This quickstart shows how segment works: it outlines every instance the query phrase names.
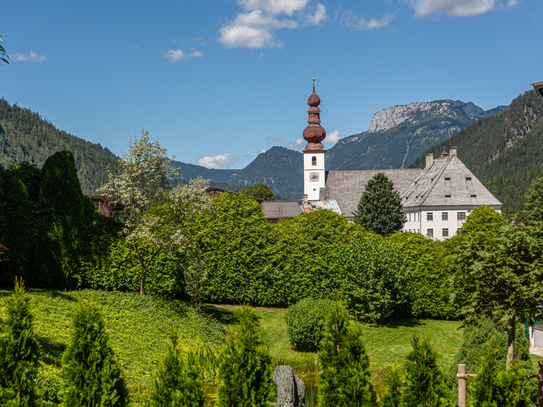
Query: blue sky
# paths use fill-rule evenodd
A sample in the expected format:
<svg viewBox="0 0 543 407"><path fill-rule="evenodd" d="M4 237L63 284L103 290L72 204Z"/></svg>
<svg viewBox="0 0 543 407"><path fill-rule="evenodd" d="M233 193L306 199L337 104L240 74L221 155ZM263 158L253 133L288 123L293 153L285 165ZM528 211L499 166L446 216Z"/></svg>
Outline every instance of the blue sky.
<svg viewBox="0 0 543 407"><path fill-rule="evenodd" d="M337 139L367 130L374 112L390 106L444 99L471 101L486 110L507 103L531 87L531 83L543 80L543 2L539 0L298 0L93 1L89 2L56 0L44 1L16 0L1 4L0 33L6 36L2 44L10 57L10 64L0 66L0 97L41 114L57 127L86 140L102 144L118 155L127 147L129 134L139 135L143 124L176 159L213 168L243 168L262 151L276 144L299 149L304 146L299 141L307 119L307 99L311 92L311 77L315 71L317 92L321 98L322 124L329 134L327 148Z"/></svg>

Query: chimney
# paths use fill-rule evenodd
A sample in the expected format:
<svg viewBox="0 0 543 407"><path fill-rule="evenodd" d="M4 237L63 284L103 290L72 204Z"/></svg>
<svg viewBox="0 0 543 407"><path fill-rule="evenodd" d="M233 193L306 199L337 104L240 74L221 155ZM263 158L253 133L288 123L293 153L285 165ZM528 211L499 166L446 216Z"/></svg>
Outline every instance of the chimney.
<svg viewBox="0 0 543 407"><path fill-rule="evenodd" d="M426 164L425 168L430 168L433 164L433 153L428 153L426 156Z"/></svg>
<svg viewBox="0 0 543 407"><path fill-rule="evenodd" d="M457 156L457 147L455 146L451 146L450 149L450 156Z"/></svg>

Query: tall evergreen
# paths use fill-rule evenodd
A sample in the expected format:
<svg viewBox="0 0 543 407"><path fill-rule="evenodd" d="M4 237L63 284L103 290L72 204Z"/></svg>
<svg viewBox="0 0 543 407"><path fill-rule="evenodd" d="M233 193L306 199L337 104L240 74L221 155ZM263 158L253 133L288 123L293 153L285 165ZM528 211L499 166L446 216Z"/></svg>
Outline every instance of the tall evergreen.
<svg viewBox="0 0 543 407"><path fill-rule="evenodd" d="M156 371L155 376L154 387L151 402L152 407L200 407L204 406L205 399L202 387L202 384L196 363L192 354L189 354L187 361L183 361L182 350L180 346L178 336L175 332L170 335L170 340L168 352L163 362Z"/></svg>
<svg viewBox="0 0 543 407"><path fill-rule="evenodd" d="M324 330L324 336L320 344L318 355L323 371L319 379L319 407L375 406L376 396L371 379L371 375L369 371L369 360L365 346L362 339L362 333L359 325L349 326L348 316L338 300L328 315Z"/></svg>
<svg viewBox="0 0 543 407"><path fill-rule="evenodd" d="M447 395L447 388L445 382L445 374L438 364L438 355L431 347L430 341L428 337L421 340L418 333L415 333L411 341L413 349L407 356L406 366L406 386L403 398L403 402L408 406L424 406L441 407L448 406Z"/></svg>
<svg viewBox="0 0 543 407"><path fill-rule="evenodd" d="M526 201L524 207L525 212L528 219L535 221L543 221L543 177L532 180L531 186L526 196Z"/></svg>
<svg viewBox="0 0 543 407"><path fill-rule="evenodd" d="M223 350L222 359L219 369L219 382L217 407L251 407L270 406L270 402L275 399L275 386L273 382L273 368L268 347L262 343L262 335L259 331L259 324L253 310L248 307L242 307L238 315L239 329L234 335L229 336Z"/></svg>
<svg viewBox="0 0 543 407"><path fill-rule="evenodd" d="M396 362L391 368L385 379L385 383L384 383L386 390L381 401L381 407L400 407L402 400L402 378L400 370Z"/></svg>
<svg viewBox="0 0 543 407"><path fill-rule="evenodd" d="M128 394L123 373L110 345L103 318L95 301L82 301L76 306L72 319L72 331L70 343L63 356L61 374L63 381L61 391L62 407L122 407L128 405Z"/></svg>
<svg viewBox="0 0 543 407"><path fill-rule="evenodd" d="M51 288L76 287L81 265L81 253L84 248L87 231L85 222L83 196L77 175L74 158L70 152L62 151L54 154L48 158L42 169L43 177L40 188L39 205L39 214L40 218L37 230L37 240L34 273L36 273L35 284Z"/></svg>
<svg viewBox="0 0 543 407"><path fill-rule="evenodd" d="M378 173L367 183L366 188L359 202L357 210L354 214L354 221L366 229L375 233L386 236L395 231L399 231L403 226L406 220L405 216L402 211L401 199L398 192L394 190L394 184L384 173Z"/></svg>
<svg viewBox="0 0 543 407"><path fill-rule="evenodd" d="M23 281L16 279L14 291L7 301L7 318L2 324L0 336L0 402L2 406L17 406L32 407L41 405L41 400L34 382L36 378L38 370L39 345L37 337L33 329L33 318L30 307L30 297L25 293Z"/></svg>

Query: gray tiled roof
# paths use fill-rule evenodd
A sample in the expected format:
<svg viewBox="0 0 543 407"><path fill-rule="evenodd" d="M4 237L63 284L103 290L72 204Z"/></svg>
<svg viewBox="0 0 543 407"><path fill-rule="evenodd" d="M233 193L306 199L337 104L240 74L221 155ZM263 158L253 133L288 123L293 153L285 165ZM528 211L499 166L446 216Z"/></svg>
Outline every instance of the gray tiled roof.
<svg viewBox="0 0 543 407"><path fill-rule="evenodd" d="M442 206L455 205L478 206L483 205L502 206L502 203L495 198L459 159L457 155L443 155L439 158L435 159L433 165L429 168L425 168L413 182L406 188L401 190L402 204L404 208L424 206Z"/></svg>
<svg viewBox="0 0 543 407"><path fill-rule="evenodd" d="M267 219L278 219L289 218L297 216L302 213L302 207L300 201L265 201L261 203L261 206Z"/></svg>
<svg viewBox="0 0 543 407"><path fill-rule="evenodd" d="M393 170L372 170L350 171L326 171L326 185L324 193L325 199L335 199L342 211L345 217L350 218L354 217L353 212L356 211L357 207L366 185L369 180L379 173L385 174L390 180L394 182L395 189L400 192L409 186L421 173L422 169L397 169Z"/></svg>

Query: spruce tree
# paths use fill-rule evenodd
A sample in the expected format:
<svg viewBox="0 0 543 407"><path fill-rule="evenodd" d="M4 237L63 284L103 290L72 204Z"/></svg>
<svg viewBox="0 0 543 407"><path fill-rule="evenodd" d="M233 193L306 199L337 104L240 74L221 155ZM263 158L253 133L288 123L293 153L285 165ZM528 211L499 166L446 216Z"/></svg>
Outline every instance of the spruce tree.
<svg viewBox="0 0 543 407"><path fill-rule="evenodd" d="M111 347L108 342L108 336L105 330L104 321L98 306L94 300L88 300L78 303L71 320L73 328L70 343L63 356L61 375L63 379L63 383L60 393L63 407L122 407L128 405L128 395L124 375Z"/></svg>
<svg viewBox="0 0 543 407"><path fill-rule="evenodd" d="M151 402L152 407L199 407L204 406L205 399L199 374L193 355L189 354L186 363L183 359L177 333L173 332L170 335L170 340L168 352L163 362L159 367L155 375L154 387Z"/></svg>
<svg viewBox="0 0 543 407"><path fill-rule="evenodd" d="M385 383L384 383L386 390L381 401L381 407L400 407L402 400L402 394L401 390L402 386L402 376L399 367L395 362L391 368L385 379Z"/></svg>
<svg viewBox="0 0 543 407"><path fill-rule="evenodd" d="M501 370L498 365L499 350L493 346L492 341L488 343L488 349L486 355L481 359L480 366L476 376L471 383L469 387L469 391L470 405L473 407L477 406L484 407L500 407L499 400L500 396L499 387L499 374Z"/></svg>
<svg viewBox="0 0 543 407"><path fill-rule="evenodd" d="M222 361L219 368L219 382L217 407L251 407L270 406L270 402L275 399L275 386L273 382L273 368L268 347L263 344L258 322L253 310L248 307L243 306L238 314L239 328L235 334L228 337L222 355Z"/></svg>
<svg viewBox="0 0 543 407"><path fill-rule="evenodd" d="M378 173L367 183L366 188L359 202L357 210L354 214L354 221L366 229L375 233L386 236L395 231L400 231L406 220L405 216L402 211L401 199L398 192L394 190L394 185L384 173Z"/></svg>
<svg viewBox="0 0 543 407"><path fill-rule="evenodd" d="M526 198L526 202L524 208L527 218L534 221L543 221L543 177L536 179L532 180L531 186L527 193Z"/></svg>
<svg viewBox="0 0 543 407"><path fill-rule="evenodd" d="M406 371L406 386L402 402L408 406L440 406L448 406L447 395L447 388L445 382L445 374L437 363L438 355L431 347L430 341L428 337L421 340L418 333L415 333L411 341L413 349L407 356L407 360L405 365Z"/></svg>
<svg viewBox="0 0 543 407"><path fill-rule="evenodd" d="M33 318L30 308L30 297L25 293L23 281L16 279L14 291L7 301L7 319L3 322L0 337L0 405L5 406L19 406L32 407L41 405L41 399L34 383L38 370L39 345L37 337L33 329Z"/></svg>
<svg viewBox="0 0 543 407"><path fill-rule="evenodd" d="M319 407L370 406L376 404L376 395L374 391L369 370L369 360L365 346L362 339L362 334L359 324L349 327L348 315L338 300L328 316L325 324L324 335L319 347L318 357L323 369L319 379Z"/></svg>

